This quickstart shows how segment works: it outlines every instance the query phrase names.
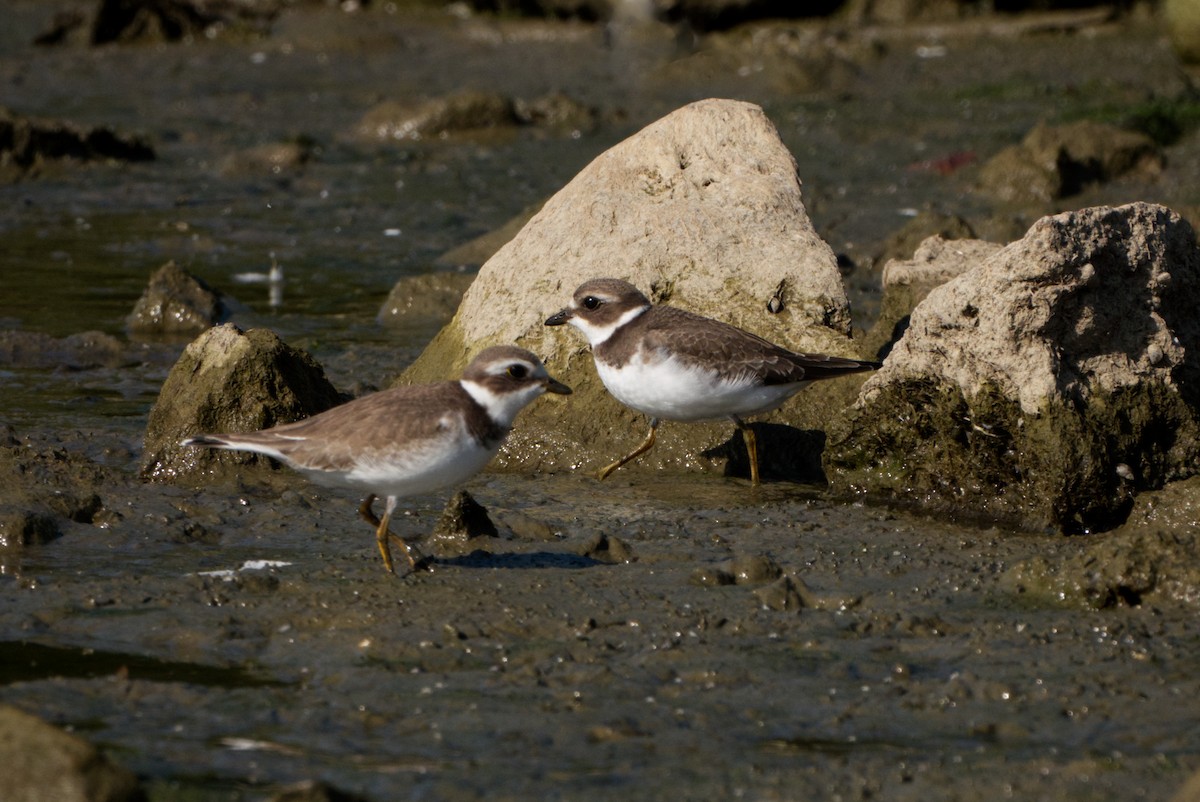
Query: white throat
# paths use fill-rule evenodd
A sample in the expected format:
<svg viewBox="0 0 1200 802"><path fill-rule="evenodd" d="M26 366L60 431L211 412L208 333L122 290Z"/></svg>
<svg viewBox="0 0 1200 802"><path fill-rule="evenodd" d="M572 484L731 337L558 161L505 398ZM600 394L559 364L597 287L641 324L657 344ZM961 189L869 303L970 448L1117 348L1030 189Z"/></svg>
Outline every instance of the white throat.
<svg viewBox="0 0 1200 802"><path fill-rule="evenodd" d="M649 307L645 306L639 306L630 309L625 312L616 320L608 325L598 326L578 315L571 316L569 323L583 333L593 348L605 342L621 327L647 311Z"/></svg>
<svg viewBox="0 0 1200 802"><path fill-rule="evenodd" d="M473 381L464 379L459 382L464 389L485 411L493 422L505 429L510 428L521 410L545 391L541 384L532 384L515 391L496 394L486 387Z"/></svg>

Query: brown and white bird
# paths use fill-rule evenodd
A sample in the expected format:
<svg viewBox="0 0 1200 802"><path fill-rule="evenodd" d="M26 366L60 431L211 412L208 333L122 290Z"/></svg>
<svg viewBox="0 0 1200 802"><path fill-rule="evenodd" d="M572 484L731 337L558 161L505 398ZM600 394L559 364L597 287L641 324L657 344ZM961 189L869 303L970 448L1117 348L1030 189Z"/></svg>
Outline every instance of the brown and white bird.
<svg viewBox="0 0 1200 802"><path fill-rule="evenodd" d="M743 418L771 411L813 381L879 368L879 363L817 354L795 353L729 324L666 305L653 305L634 285L622 280L605 278L586 281L574 292L572 304L544 321L549 326L569 324L581 330L590 343L597 371L607 390L623 404L650 417L650 431L637 449L599 470L600 479L652 448L660 420L691 422L727 418L741 430L747 447L752 483L760 483L756 438Z"/></svg>
<svg viewBox="0 0 1200 802"><path fill-rule="evenodd" d="M376 528L376 540L387 571L394 573L388 538L403 545L411 567L416 565L410 544L389 531L389 523L400 498L434 491L459 484L481 471L497 452L520 410L544 393L569 394L572 390L550 376L540 360L531 352L512 346L485 348L470 363L459 380L394 388L365 396L306 419L257 432L242 434L207 434L184 439L183 445L256 452L277 459L318 484L358 489L368 493L358 512ZM371 506L378 495L387 498L383 518L377 517Z"/></svg>

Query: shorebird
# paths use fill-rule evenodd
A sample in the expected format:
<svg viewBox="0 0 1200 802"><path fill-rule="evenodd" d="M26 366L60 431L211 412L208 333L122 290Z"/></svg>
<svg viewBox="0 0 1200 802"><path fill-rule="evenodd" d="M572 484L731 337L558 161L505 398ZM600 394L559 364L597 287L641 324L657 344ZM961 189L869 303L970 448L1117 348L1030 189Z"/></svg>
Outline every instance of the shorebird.
<svg viewBox="0 0 1200 802"><path fill-rule="evenodd" d="M366 396L303 420L247 434L205 434L184 439L183 445L255 452L272 457L319 484L354 488L368 492L358 513L376 528L376 541L386 569L395 574L388 539L403 545L411 569L417 567L411 544L388 530L398 499L454 486L477 474L494 457L520 410L544 393L569 394L572 390L552 377L533 353L509 345L485 348L469 363L460 380L393 388ZM373 503L380 496L387 498L382 519L374 514Z"/></svg>
<svg viewBox="0 0 1200 802"><path fill-rule="evenodd" d="M548 327L569 324L580 330L589 341L597 371L606 388L619 402L650 417L650 430L640 446L598 471L599 480L652 448L660 420L691 422L727 418L742 432L747 449L752 484L760 483L757 447L754 431L747 426L743 418L769 412L814 381L879 368L880 363L816 354L796 353L729 324L667 305L654 305L633 285L620 279L605 278L586 281L574 292L572 304L544 321Z"/></svg>

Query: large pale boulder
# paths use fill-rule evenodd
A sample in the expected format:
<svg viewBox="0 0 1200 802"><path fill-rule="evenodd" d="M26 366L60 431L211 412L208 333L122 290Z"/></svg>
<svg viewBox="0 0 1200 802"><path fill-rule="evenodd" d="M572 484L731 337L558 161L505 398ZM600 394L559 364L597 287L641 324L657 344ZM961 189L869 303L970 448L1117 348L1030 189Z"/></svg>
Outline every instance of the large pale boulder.
<svg viewBox="0 0 1200 802"><path fill-rule="evenodd" d="M500 461L547 468L601 465L635 444L645 433L643 418L622 408L602 388L583 337L572 329L546 329L543 320L567 304L575 288L586 279L608 276L629 279L653 298L727 321L794 349L856 356L848 306L832 249L816 234L805 210L794 160L760 107L737 101L706 100L679 109L599 156L541 209L522 230L483 266L455 315L400 381L433 381L457 373L477 350L494 343L516 343L543 355L553 372L577 391L565 403L536 405L524 414ZM705 464L730 456L729 449L710 450L729 437L732 426L665 424L655 450L629 468ZM777 419L808 430L819 429L835 407L828 394L858 387L851 378L808 393L817 401L792 401ZM761 451L769 472L774 459L804 460L819 473L810 440L786 448L772 447L769 433Z"/></svg>
<svg viewBox="0 0 1200 802"><path fill-rule="evenodd" d="M1095 208L1043 218L1025 236L934 291L912 311L909 327L880 370L865 383L854 411L831 434L825 467L835 488L864 490L960 515L1065 531L1085 531L1116 526L1127 516L1137 491L1189 476L1200 466L1200 319L1200 255L1192 226L1165 207L1139 203L1117 208Z"/></svg>

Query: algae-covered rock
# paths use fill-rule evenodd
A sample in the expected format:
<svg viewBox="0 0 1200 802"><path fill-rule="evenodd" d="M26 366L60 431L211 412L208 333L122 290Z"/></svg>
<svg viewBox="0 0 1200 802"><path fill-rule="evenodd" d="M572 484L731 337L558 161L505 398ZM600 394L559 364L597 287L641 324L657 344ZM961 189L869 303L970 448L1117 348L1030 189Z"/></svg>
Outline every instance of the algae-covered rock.
<svg viewBox="0 0 1200 802"><path fill-rule="evenodd" d="M146 289L126 321L126 327L132 333L142 335L193 335L228 319L231 309L229 299L202 280L180 267L173 261L169 261L153 273Z"/></svg>
<svg viewBox="0 0 1200 802"><path fill-rule="evenodd" d="M540 405L528 411L500 453L500 464L561 468L604 463L633 448L645 433L645 419L621 407L601 386L585 341L577 332L543 327L544 320L567 304L575 288L585 280L605 276L628 279L653 298L730 322L795 350L855 355L848 305L833 251L815 232L805 210L794 160L760 107L736 101L710 100L689 105L658 121L598 157L553 198L484 265L466 293L456 315L400 380L407 382L431 381L462 368L471 355L486 345L509 342L537 351L575 391L566 403ZM781 445L771 432L760 436L761 452L769 460L799 461L799 429L820 430L835 411L848 405L858 382L854 379L811 390L777 414L794 436ZM728 458L731 425L666 425L654 450L629 469L651 469L665 465L708 466Z"/></svg>
<svg viewBox="0 0 1200 802"><path fill-rule="evenodd" d="M151 481L171 481L189 477L218 474L241 466L268 464L267 458L249 453L179 446L182 438L201 433L240 432L253 431L304 418L331 408L344 400L326 378L323 370L308 353L290 347L265 328L242 331L230 323L210 329L188 345L171 371L149 416L140 475Z"/></svg>
<svg viewBox="0 0 1200 802"><path fill-rule="evenodd" d="M39 802L44 799L59 802L140 802L146 798L135 774L113 763L92 744L14 707L0 705L0 764L5 768L0 774L0 797L9 802Z"/></svg>
<svg viewBox="0 0 1200 802"><path fill-rule="evenodd" d="M947 513L1069 532L1110 528L1124 520L1138 491L1192 475L1200 464L1198 413L1200 390L1200 258L1193 229L1177 215L1164 207L1140 203L1116 208L1100 207L1044 218L1024 238L1002 249L979 265L933 291L912 312L909 329L893 349L883 369L866 381L852 414L831 431L824 467L839 490L864 490Z"/></svg>
<svg viewBox="0 0 1200 802"><path fill-rule="evenodd" d="M1117 529L1090 542L1077 553L1059 561L1040 556L1024 560L1005 571L1001 583L1007 590L1042 601L1103 608L1121 605L1177 603L1200 605L1200 476L1139 495L1127 522Z"/></svg>

